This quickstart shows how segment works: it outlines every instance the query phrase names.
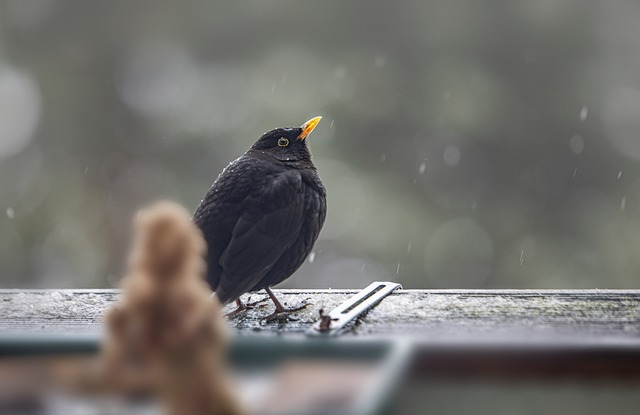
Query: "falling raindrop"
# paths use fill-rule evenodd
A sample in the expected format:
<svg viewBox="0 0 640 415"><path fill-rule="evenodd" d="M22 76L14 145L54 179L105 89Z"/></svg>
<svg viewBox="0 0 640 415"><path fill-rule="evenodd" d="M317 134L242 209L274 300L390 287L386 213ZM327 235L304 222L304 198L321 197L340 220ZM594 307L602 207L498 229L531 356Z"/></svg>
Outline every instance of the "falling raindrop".
<svg viewBox="0 0 640 415"><path fill-rule="evenodd" d="M9 207L6 210L6 215L9 219L13 219L15 216L15 212L13 208Z"/></svg>
<svg viewBox="0 0 640 415"><path fill-rule="evenodd" d="M334 120L332 120L330 124L330 128L333 128L334 124Z"/></svg>
<svg viewBox="0 0 640 415"><path fill-rule="evenodd" d="M384 55L379 53L379 54L376 55L374 59L374 64L375 68L379 69L383 68L386 63L387 59L388 58Z"/></svg>
<svg viewBox="0 0 640 415"><path fill-rule="evenodd" d="M313 263L315 259L316 254L314 253L316 252L311 252L309 256L309 263Z"/></svg>
<svg viewBox="0 0 640 415"><path fill-rule="evenodd" d="M385 162L387 158L387 157L386 153L382 153L380 156L380 158L381 162Z"/></svg>
<svg viewBox="0 0 640 415"><path fill-rule="evenodd" d="M454 145L450 145L445 148L443 155L443 158L446 165L450 167L456 167L460 163L461 155L460 151L458 147Z"/></svg>
<svg viewBox="0 0 640 415"><path fill-rule="evenodd" d="M620 209L623 210L626 208L626 196L625 196L623 197L622 197L620 205Z"/></svg>
<svg viewBox="0 0 640 415"><path fill-rule="evenodd" d="M106 276L106 279L110 286L117 286L119 282L119 278L117 275L110 273Z"/></svg>
<svg viewBox="0 0 640 415"><path fill-rule="evenodd" d="M587 106L583 106L580 112L580 119L582 122L586 121L588 113L588 109Z"/></svg>
<svg viewBox="0 0 640 415"><path fill-rule="evenodd" d="M622 175L622 170L620 171L619 172L617 176L618 181L621 177Z"/></svg>
<svg viewBox="0 0 640 415"><path fill-rule="evenodd" d="M407 246L407 254L410 254L411 252L412 246L412 242L409 242Z"/></svg>
<svg viewBox="0 0 640 415"><path fill-rule="evenodd" d="M525 258L524 253L524 249L521 250L520 259L520 265L524 265L523 264Z"/></svg>
<svg viewBox="0 0 640 415"><path fill-rule="evenodd" d="M572 177L575 178L577 173L577 169L578 171L577 167L575 168L574 169Z"/></svg>
<svg viewBox="0 0 640 415"><path fill-rule="evenodd" d="M584 150L585 144L584 139L582 136L575 134L571 139L569 145L570 149L572 153L577 155L581 154Z"/></svg>
<svg viewBox="0 0 640 415"><path fill-rule="evenodd" d="M426 162L422 162L419 167L418 171L420 175L423 175L425 173L427 165L426 166Z"/></svg>
<svg viewBox="0 0 640 415"><path fill-rule="evenodd" d="M397 266L396 272L397 276L399 274L400 266L402 264L398 263Z"/></svg>

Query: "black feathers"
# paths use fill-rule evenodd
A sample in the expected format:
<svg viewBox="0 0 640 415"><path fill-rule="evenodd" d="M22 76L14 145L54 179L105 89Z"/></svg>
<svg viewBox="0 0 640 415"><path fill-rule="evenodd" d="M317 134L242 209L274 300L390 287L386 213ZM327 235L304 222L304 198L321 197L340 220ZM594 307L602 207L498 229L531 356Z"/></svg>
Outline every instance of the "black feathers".
<svg viewBox="0 0 640 415"><path fill-rule="evenodd" d="M248 152L230 164L218 177L194 214L194 220L203 232L207 243L208 281L221 302L225 303L236 299L245 292L259 290L279 283L288 278L300 266L311 251L324 222L326 211L326 193L314 166L305 140L301 137L307 123L300 128L277 129L264 134Z"/></svg>

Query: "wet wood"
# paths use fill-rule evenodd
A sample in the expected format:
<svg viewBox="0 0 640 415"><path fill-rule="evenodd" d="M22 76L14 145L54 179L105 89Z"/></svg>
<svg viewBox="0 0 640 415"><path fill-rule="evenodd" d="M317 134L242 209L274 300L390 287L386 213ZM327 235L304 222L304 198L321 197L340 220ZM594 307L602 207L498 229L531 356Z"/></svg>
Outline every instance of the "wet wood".
<svg viewBox="0 0 640 415"><path fill-rule="evenodd" d="M508 290L404 290L391 295L349 327L344 336L352 338L370 338L409 339L416 345L411 364L413 376L422 377L481 376L522 377L538 376L556 379L561 376L640 380L640 290L572 290L550 291ZM78 290L34 291L0 290L0 339L26 333L38 335L67 334L72 338L94 338L102 330L101 318L105 310L120 295L114 290ZM320 310L329 311L357 292L346 290L286 290L276 290L276 294L286 305L293 306L308 301L309 307L280 320L268 321L264 319L274 309L270 301L263 302L256 308L239 314L227 321L237 335L303 337L304 333L319 317ZM266 299L266 295L254 294L243 298L248 302Z"/></svg>
<svg viewBox="0 0 640 415"><path fill-rule="evenodd" d="M552 338L555 343L568 342L640 345L640 290L572 290L550 291L508 290L405 290L391 295L353 325L347 335L365 336L404 335L416 337L433 344L440 342L494 342L498 339L508 342L545 342ZM112 290L0 290L0 334L21 332L72 333L94 333L100 331L103 311L117 298L119 292ZM285 290L276 290L276 294L285 303L292 306L305 302L310 304L305 310L290 315L288 319L266 321L262 319L271 313L273 305L268 301L229 320L229 325L241 334L302 334L319 316L320 309L331 310L356 292L347 290ZM258 293L243 297L249 302L267 297Z"/></svg>

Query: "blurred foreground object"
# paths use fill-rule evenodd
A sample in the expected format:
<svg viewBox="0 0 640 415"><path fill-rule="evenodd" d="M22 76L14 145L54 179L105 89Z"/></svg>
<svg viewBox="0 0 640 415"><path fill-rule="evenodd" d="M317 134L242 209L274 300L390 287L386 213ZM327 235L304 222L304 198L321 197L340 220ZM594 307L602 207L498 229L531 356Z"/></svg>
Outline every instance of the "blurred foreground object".
<svg viewBox="0 0 640 415"><path fill-rule="evenodd" d="M160 202L140 212L135 220L135 238L127 275L122 281L123 296L107 313L108 335L102 351L101 369L111 390L130 394L151 393L166 403L171 414L242 414L230 392L224 359L227 343L225 328L220 316L220 304L211 298L211 291L204 279L204 265L205 244L200 232L192 222L189 213L176 203Z"/></svg>

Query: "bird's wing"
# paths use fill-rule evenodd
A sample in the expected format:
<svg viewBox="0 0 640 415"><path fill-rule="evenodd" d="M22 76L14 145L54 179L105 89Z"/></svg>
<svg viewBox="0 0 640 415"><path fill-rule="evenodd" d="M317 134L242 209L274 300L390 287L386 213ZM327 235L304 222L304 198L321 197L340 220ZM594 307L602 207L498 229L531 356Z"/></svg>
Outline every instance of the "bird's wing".
<svg viewBox="0 0 640 415"><path fill-rule="evenodd" d="M219 263L223 270L217 292L219 297L224 300L235 299L255 286L293 243L298 235L303 222L304 206L304 195L302 177L298 171L288 171L277 175L266 185L249 195L243 205L245 209L238 219L233 229L230 241L220 258Z"/></svg>

